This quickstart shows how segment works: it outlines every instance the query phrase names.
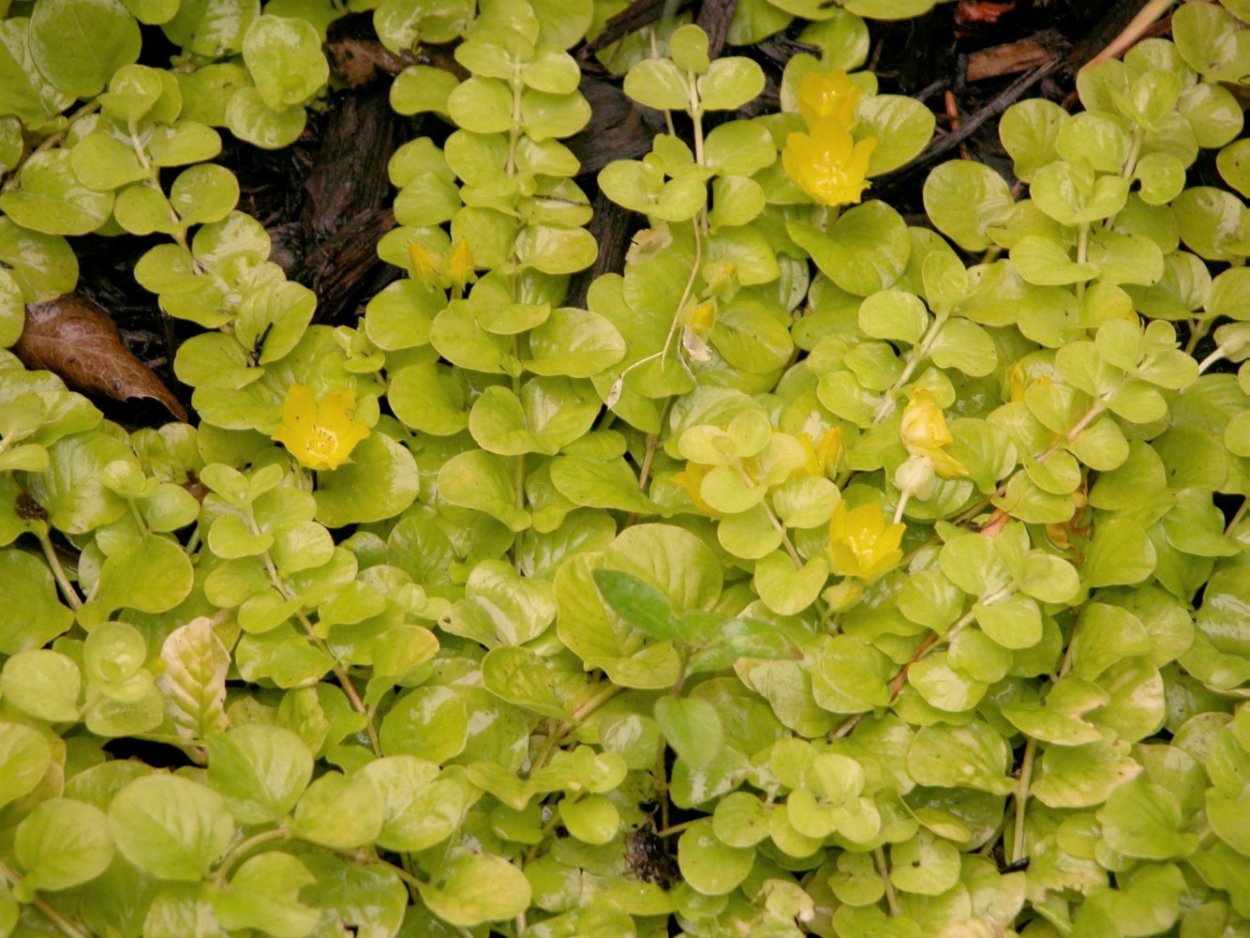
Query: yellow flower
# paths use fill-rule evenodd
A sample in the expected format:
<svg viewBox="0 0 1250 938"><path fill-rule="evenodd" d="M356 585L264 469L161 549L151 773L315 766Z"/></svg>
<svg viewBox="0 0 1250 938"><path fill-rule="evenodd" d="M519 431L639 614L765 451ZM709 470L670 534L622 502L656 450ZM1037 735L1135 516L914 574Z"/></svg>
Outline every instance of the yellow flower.
<svg viewBox="0 0 1250 938"><path fill-rule="evenodd" d="M689 315L689 328L702 338L706 337L711 331L714 325L716 316L716 304L712 301L707 301L696 305Z"/></svg>
<svg viewBox="0 0 1250 938"><path fill-rule="evenodd" d="M902 560L903 555L899 546L906 529L903 523L887 524L882 504L874 502L862 505L854 509L848 509L845 501L839 501L830 523L830 547L835 573L867 580L874 579L891 569Z"/></svg>
<svg viewBox="0 0 1250 938"><path fill-rule="evenodd" d="M696 508L700 511L712 517L720 517L720 513L715 510L705 502L701 495L701 486L704 478L713 467L692 462L688 462L684 470L671 476L671 481L676 485L685 490Z"/></svg>
<svg viewBox="0 0 1250 938"><path fill-rule="evenodd" d="M473 255L468 242L462 239L456 242L452 247L447 259L447 275L453 286L462 291L467 284L477 280Z"/></svg>
<svg viewBox="0 0 1250 938"><path fill-rule="evenodd" d="M844 128L848 128L854 123L856 106L863 90L851 81L843 70L838 69L823 75L809 74L800 85L797 96L798 110L809 128L831 117Z"/></svg>
<svg viewBox="0 0 1250 938"><path fill-rule="evenodd" d="M443 285L443 278L442 273L443 261L442 257L432 252L423 245L415 242L408 242L408 253L412 269L412 277L427 287L438 287Z"/></svg>
<svg viewBox="0 0 1250 938"><path fill-rule="evenodd" d="M942 447L954 442L943 412L937 405L931 393L923 389L914 389L911 394L909 402L903 413L900 428L900 436L905 447L911 456L925 456L932 460L935 472L943 478L956 478L968 475L967 468L944 451Z"/></svg>
<svg viewBox="0 0 1250 938"><path fill-rule="evenodd" d="M1011 402L1023 402L1025 397L1025 392L1029 383L1027 370L1023 362L1018 361L1011 368L1008 374L1008 381L1009 397Z"/></svg>
<svg viewBox="0 0 1250 938"><path fill-rule="evenodd" d="M847 129L834 118L827 118L812 127L810 133L790 133L782 153L783 166L790 178L812 198L831 207L860 202L864 191L869 185L866 178L870 157L878 142L872 136L856 143Z"/></svg>
<svg viewBox="0 0 1250 938"><path fill-rule="evenodd" d="M354 418L357 404L354 389L340 389L329 392L319 404L315 400L312 389L302 384L295 384L290 387L283 405L283 424L271 438L281 443L302 465L315 470L333 470L348 460L356 445L370 434L369 427Z"/></svg>
<svg viewBox="0 0 1250 938"><path fill-rule="evenodd" d="M807 454L807 462L803 472L808 475L827 475L835 471L842 454L844 446L844 434L841 426L832 426L824 433L819 443L814 443L808 433L800 433L799 438Z"/></svg>

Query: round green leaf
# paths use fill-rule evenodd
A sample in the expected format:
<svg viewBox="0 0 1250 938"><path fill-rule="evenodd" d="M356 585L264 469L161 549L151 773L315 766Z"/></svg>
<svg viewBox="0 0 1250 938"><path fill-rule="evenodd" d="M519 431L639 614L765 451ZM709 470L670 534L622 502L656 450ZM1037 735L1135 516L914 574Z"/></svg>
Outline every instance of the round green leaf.
<svg viewBox="0 0 1250 938"><path fill-rule="evenodd" d="M305 19L263 15L250 24L243 40L243 57L255 83L256 89L265 105L275 111L302 104L318 92L329 78L329 66L321 50L321 38L314 26Z"/></svg>
<svg viewBox="0 0 1250 938"><path fill-rule="evenodd" d="M319 474L317 492L317 519L330 528L393 517L407 508L416 498L420 482L415 461L406 447L382 433L375 431L355 448L350 461L336 470Z"/></svg>
<svg viewBox="0 0 1250 938"><path fill-rule="evenodd" d="M137 61L141 45L140 29L133 16L119 0L47 0L35 6L30 25L30 49L40 71L59 88L74 97L89 98L101 91L117 69Z"/></svg>
<svg viewBox="0 0 1250 938"><path fill-rule="evenodd" d="M312 756L304 742L291 730L264 724L252 724L237 727L208 740L208 784L223 796L232 814L244 824L272 823L279 820L294 808L312 776L313 763Z"/></svg>
<svg viewBox="0 0 1250 938"><path fill-rule="evenodd" d="M872 178L892 171L904 165L923 151L932 138L936 123L933 111L913 98L897 95L873 95L865 98L859 103L855 133L857 139L874 138L879 142L869 160L868 177Z"/></svg>
<svg viewBox="0 0 1250 938"><path fill-rule="evenodd" d="M712 820L703 818L693 823L681 836L678 842L678 862L684 881L700 894L710 896L726 895L735 889L750 873L755 861L755 849L731 847L721 842L715 835Z"/></svg>
<svg viewBox="0 0 1250 938"><path fill-rule="evenodd" d="M78 700L83 679L77 664L65 655L46 649L19 652L7 660L0 675L0 687L6 700L17 708L37 718L53 722L76 721L79 715Z"/></svg>
<svg viewBox="0 0 1250 938"><path fill-rule="evenodd" d="M52 748L44 734L29 725L0 720L0 807L24 796L36 787L52 763Z"/></svg>
<svg viewBox="0 0 1250 938"><path fill-rule="evenodd" d="M225 111L225 123L232 133L240 139L265 149L279 149L293 143L303 131L306 121L305 109L298 104L279 109L272 108L267 105L257 87L239 87L230 98Z"/></svg>
<svg viewBox="0 0 1250 938"><path fill-rule="evenodd" d="M400 698L382 720L379 735L384 753L391 755L405 754L441 763L461 753L467 742L469 716L462 696L447 687L427 687L410 691Z"/></svg>
<svg viewBox="0 0 1250 938"><path fill-rule="evenodd" d="M790 236L809 253L819 269L844 291L860 296L867 296L893 286L905 269L912 248L905 222L896 211L881 201L871 201L844 212L828 233L798 222L791 222L786 226Z"/></svg>
<svg viewBox="0 0 1250 938"><path fill-rule="evenodd" d="M344 850L360 847L373 841L381 831L384 819L381 797L365 777L349 777L337 772L330 772L320 777L307 788L296 806L293 818L293 830L300 838L328 847Z"/></svg>
<svg viewBox="0 0 1250 938"><path fill-rule="evenodd" d="M220 796L206 787L179 776L157 774L134 779L113 798L108 810L109 828L117 847L129 861L159 879L199 882L234 837L235 825Z"/></svg>
<svg viewBox="0 0 1250 938"><path fill-rule="evenodd" d="M960 868L960 857L958 848L948 841L937 838L925 830L921 830L912 839L892 845L890 852L890 878L895 887L904 892L930 896L935 896L945 892L959 882Z"/></svg>
<svg viewBox="0 0 1250 938"><path fill-rule="evenodd" d="M1250 140L1239 140L1222 149L1217 156L1217 168L1224 181L1243 196L1250 196Z"/></svg>
<svg viewBox="0 0 1250 938"><path fill-rule="evenodd" d="M600 845L610 842L615 836L620 826L620 815L614 803L602 795L594 795L574 801L567 798L560 803L560 814L566 828L571 835L584 843Z"/></svg>
<svg viewBox="0 0 1250 938"><path fill-rule="evenodd" d="M59 602L53 577L45 564L34 555L17 549L0 550L0 653L9 655L40 648L69 629L73 622L73 613Z"/></svg>
<svg viewBox="0 0 1250 938"><path fill-rule="evenodd" d="M70 888L96 878L107 869L114 855L114 847L105 813L91 804L64 798L54 798L40 803L18 824L14 842L14 852L28 879L39 890L57 891Z"/></svg>
<svg viewBox="0 0 1250 938"><path fill-rule="evenodd" d="M699 102L703 110L736 110L755 98L763 91L765 83L764 71L754 60L739 56L717 58L712 62L707 72L696 80Z"/></svg>
<svg viewBox="0 0 1250 938"><path fill-rule="evenodd" d="M15 115L24 124L34 130L40 127L71 104L75 97L63 91L45 77L36 65L31 52L29 40L29 20L25 17L12 17L0 22L0 113ZM19 130L16 148L11 137L7 140L5 149L11 154L16 150L16 158L7 154L3 161L9 170L13 167L22 150Z"/></svg>
<svg viewBox="0 0 1250 938"><path fill-rule="evenodd" d="M464 928L474 927L489 922L510 919L522 914L530 904L532 894L530 884L521 870L501 857L488 854L465 853L454 857L440 867L430 881L418 887L422 898L431 911L445 922Z"/></svg>
<svg viewBox="0 0 1250 938"><path fill-rule="evenodd" d="M106 612L121 608L129 608L152 613L163 612L172 608L185 599L193 586L194 574L190 560L179 544L167 537L153 536L107 557L101 569L99 583L93 602Z"/></svg>
<svg viewBox="0 0 1250 938"><path fill-rule="evenodd" d="M662 110L684 110L690 107L692 91L684 74L672 60L660 58L644 58L629 69L624 81L624 91L631 99L645 106Z"/></svg>
<svg viewBox="0 0 1250 938"><path fill-rule="evenodd" d="M953 160L940 165L931 172L925 182L923 192L925 210L937 228L966 250L973 252L983 251L991 245L988 230L1004 224L1015 206L1010 189L1002 177L988 167L975 161Z"/></svg>
<svg viewBox="0 0 1250 938"><path fill-rule="evenodd" d="M64 238L24 228L8 217L0 217L0 262L9 268L9 274L20 288L26 303L43 302L72 291L78 280L78 264L75 254Z"/></svg>
<svg viewBox="0 0 1250 938"><path fill-rule="evenodd" d="M1009 794L1016 786L1015 780L1006 775L1010 754L1006 741L985 722L975 719L965 726L957 727L940 724L921 728L913 738L907 753L907 771L918 784L943 787L968 787L999 795Z"/></svg>
<svg viewBox="0 0 1250 938"><path fill-rule="evenodd" d="M655 717L666 740L679 756L696 768L706 767L719 753L723 742L723 732L720 717L714 705L706 699L665 696L656 701Z"/></svg>
<svg viewBox="0 0 1250 938"><path fill-rule="evenodd" d="M402 71L391 85L390 102L393 109L404 116L427 112L447 113L449 96L459 83L455 75L443 69L425 65L410 65Z"/></svg>
<svg viewBox="0 0 1250 938"><path fill-rule="evenodd" d="M113 207L112 193L93 190L83 184L73 170L71 152L64 149L54 149L32 155L23 165L18 177L19 187L0 196L0 208L16 223L34 231L52 235L82 235L97 230L106 222Z"/></svg>

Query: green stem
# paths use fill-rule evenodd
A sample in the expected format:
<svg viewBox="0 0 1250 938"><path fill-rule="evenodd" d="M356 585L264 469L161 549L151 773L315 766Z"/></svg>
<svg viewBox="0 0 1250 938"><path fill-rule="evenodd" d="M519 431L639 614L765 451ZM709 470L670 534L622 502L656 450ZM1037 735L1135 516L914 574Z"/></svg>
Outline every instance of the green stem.
<svg viewBox="0 0 1250 938"><path fill-rule="evenodd" d="M1198 374L1202 375L1212 366L1226 357L1225 351L1221 348L1217 347L1199 363Z"/></svg>
<svg viewBox="0 0 1250 938"><path fill-rule="evenodd" d="M888 685L890 690L890 704L894 703L906 682L907 675L911 666L923 659L943 645L948 644L974 619L974 613L970 610L951 626L944 635L939 635L935 632L929 633L913 652L909 659L895 674ZM858 713L849 717L829 734L829 739L838 739L847 736L867 713ZM982 601L989 605L1008 594L1004 592L987 597Z"/></svg>
<svg viewBox="0 0 1250 938"><path fill-rule="evenodd" d="M1018 863L1024 856L1026 807L1029 796L1033 766L1037 749L1036 739L1029 738L1027 742L1021 768L1020 778L1014 795L1015 805L1015 820L1014 835L1009 856L1011 863Z"/></svg>
<svg viewBox="0 0 1250 938"><path fill-rule="evenodd" d="M63 596L71 608L76 611L82 607L83 602L58 559L55 549L46 530L36 532L45 557Z"/></svg>
<svg viewBox="0 0 1250 938"><path fill-rule="evenodd" d="M296 615L310 641L333 662L333 670L353 709L365 717L365 725L371 748L375 755L380 757L382 753L372 712L363 702L345 666L316 632L314 625L302 610L297 610ZM279 574L270 552L266 550L261 556L271 583L285 601L296 598ZM248 520L252 533L258 535L262 533L253 516L249 514Z"/></svg>
<svg viewBox="0 0 1250 938"><path fill-rule="evenodd" d="M1080 224L1078 232L1076 259L1076 264L1084 264L1086 261L1088 246L1089 228L1088 224ZM1084 281L1081 281L1076 284L1076 296L1079 301L1082 298L1085 287Z"/></svg>
<svg viewBox="0 0 1250 938"><path fill-rule="evenodd" d="M639 489L645 491L659 442L659 434L647 434L644 455L640 468L639 483ZM662 426L667 416L672 399L666 398L660 412L659 422Z"/></svg>
<svg viewBox="0 0 1250 938"><path fill-rule="evenodd" d="M1185 348L1186 354L1192 355L1200 342L1208 333L1213 322L1213 318L1206 318L1204 319L1198 319L1191 322L1190 336Z"/></svg>
<svg viewBox="0 0 1250 938"><path fill-rule="evenodd" d="M292 834L284 828L280 827L257 833L241 841L225 853L221 858L213 875L214 880L220 885L224 885L228 880L234 866L248 854L257 847L273 841L290 839Z"/></svg>
<svg viewBox="0 0 1250 938"><path fill-rule="evenodd" d="M656 832L655 836L665 838L682 832L690 827L702 818L697 818L675 824L664 828Z"/></svg>
<svg viewBox="0 0 1250 938"><path fill-rule="evenodd" d="M307 635L317 648L327 655L333 663L333 670L340 685L354 710L365 717L365 729L375 756L383 756L372 712L363 702L345 666L331 650L326 642L316 634L315 627L306 614L300 611L297 616Z"/></svg>
<svg viewBox="0 0 1250 938"><path fill-rule="evenodd" d="M900 909L883 848L878 846L873 852L874 858L878 872L883 881L886 900L890 916L894 917L900 915Z"/></svg>
<svg viewBox="0 0 1250 938"><path fill-rule="evenodd" d="M89 938L88 932L80 929L63 916L39 896L35 894L29 903L60 931L69 938ZM0 874L13 885L20 883L22 878L0 860Z"/></svg>
<svg viewBox="0 0 1250 938"><path fill-rule="evenodd" d="M666 358L674 337L680 329L682 311L691 296L702 266L702 234L698 220L692 220L694 235L695 259L681 296L677 304L671 324L664 343L659 355L663 368L663 363Z"/></svg>
<svg viewBox="0 0 1250 938"><path fill-rule="evenodd" d="M918 345L913 346L903 370L883 396L880 404L874 413L871 426L876 426L888 417L896 409L895 397L907 383L918 368L928 358L929 353L948 317L948 312L936 316ZM847 469L839 476L836 483L840 489L845 488L853 474L853 470Z"/></svg>
<svg viewBox="0 0 1250 938"><path fill-rule="evenodd" d="M510 83L513 95L512 106L512 121L509 133L509 145L505 171L508 176L514 176L516 172L516 151L522 131L522 94L524 86L520 74L520 66L516 66Z"/></svg>
<svg viewBox="0 0 1250 938"><path fill-rule="evenodd" d="M136 503L133 499L127 499L131 514L142 536L146 541L150 532Z"/></svg>
<svg viewBox="0 0 1250 938"><path fill-rule="evenodd" d="M623 690L623 686L610 684L576 707L570 715L570 720L553 726L542 747L529 769L530 776L543 767L559 743L582 721Z"/></svg>
<svg viewBox="0 0 1250 938"><path fill-rule="evenodd" d="M1246 515L1247 511L1247 506L1250 505L1250 498L1244 497L1241 504L1226 527L1225 532L1226 536L1230 535L1233 530L1243 519Z"/></svg>
<svg viewBox="0 0 1250 938"><path fill-rule="evenodd" d="M907 504L913 494L910 489L905 489L900 492L900 497L893 516L893 523L897 524L901 522Z"/></svg>
<svg viewBox="0 0 1250 938"><path fill-rule="evenodd" d="M184 549L188 556L193 557L200 544L200 526L197 524L187 542Z"/></svg>

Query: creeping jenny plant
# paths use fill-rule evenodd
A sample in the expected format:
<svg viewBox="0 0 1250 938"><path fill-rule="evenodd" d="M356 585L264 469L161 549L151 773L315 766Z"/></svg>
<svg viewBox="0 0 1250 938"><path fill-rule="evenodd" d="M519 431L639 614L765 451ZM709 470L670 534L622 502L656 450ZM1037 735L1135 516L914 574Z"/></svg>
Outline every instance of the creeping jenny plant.
<svg viewBox="0 0 1250 938"><path fill-rule="evenodd" d="M1170 31L1077 75L1078 105L1024 100L998 126L1018 186L972 159L939 164L923 182L925 225L874 196L873 183L929 146L935 118L914 99L877 92L864 19L922 14L928 0L739 1L728 40L743 47L791 26L809 49L790 58L770 109L763 69L748 55L710 55L708 38L683 12L597 53L632 101L659 112L651 151L586 176L566 143L592 117L573 50L624 5L613 0L270 0L42 0L0 4L0 515L0 935L205 936L800 937L1250 935L1250 519L1250 211L1244 112L1232 89L1250 72L1245 0L1180 5ZM269 233L239 207L239 182L217 162L224 132L258 148L288 146L327 99L326 27L348 10L370 13L380 41L408 65L390 85L390 105L425 129L390 157L396 225L376 248L400 273L351 325L313 324L317 298L272 261ZM192 325L173 361L197 420L129 430L14 353L26 307L76 289L75 236L152 237L133 274L165 316ZM569 283L595 263L590 184L638 223L623 269L601 273L576 304ZM430 46L453 50L456 72L428 65Z"/></svg>

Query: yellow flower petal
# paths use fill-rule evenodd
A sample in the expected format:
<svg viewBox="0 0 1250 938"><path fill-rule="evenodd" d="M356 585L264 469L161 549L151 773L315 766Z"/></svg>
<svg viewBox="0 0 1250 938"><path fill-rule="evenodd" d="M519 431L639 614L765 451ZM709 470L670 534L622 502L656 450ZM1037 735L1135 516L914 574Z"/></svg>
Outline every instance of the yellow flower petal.
<svg viewBox="0 0 1250 938"><path fill-rule="evenodd" d="M454 243L447 260L447 275L452 284L462 291L467 284L473 282L477 279L472 251L468 242L462 239Z"/></svg>
<svg viewBox="0 0 1250 938"><path fill-rule="evenodd" d="M836 471L839 462L845 445L844 432L841 426L833 426L827 430L816 447L816 453L822 473L829 474Z"/></svg>
<svg viewBox="0 0 1250 938"><path fill-rule="evenodd" d="M283 405L283 424L271 437L281 443L303 466L320 471L333 470L350 459L350 455L356 445L369 435L370 430L363 422L355 419L356 397L354 389L337 389L329 392L318 405L310 388L299 383L290 387Z"/></svg>
<svg viewBox="0 0 1250 938"><path fill-rule="evenodd" d="M689 326L699 337L706 337L710 332L715 322L716 304L710 300L697 305L690 314L689 321Z"/></svg>
<svg viewBox="0 0 1250 938"><path fill-rule="evenodd" d="M409 242L407 249L412 270L412 277L427 287L437 287L442 285L442 258L417 242Z"/></svg>
<svg viewBox="0 0 1250 938"><path fill-rule="evenodd" d="M955 441L943 413L930 392L924 389L916 389L911 392L909 402L902 415L900 427L900 439L911 456L926 456L930 458L938 475L944 478L964 477L969 473L965 466L943 451L943 447Z"/></svg>
<svg viewBox="0 0 1250 938"><path fill-rule="evenodd" d="M797 95L797 103L800 114L809 127L828 119L833 119L847 129L853 124L856 106L863 90L850 80L844 70L838 69L822 75L809 74L800 85Z"/></svg>
<svg viewBox="0 0 1250 938"><path fill-rule="evenodd" d="M905 531L905 525L898 523L887 524L881 503L869 503L849 510L844 500L837 505L830 523L830 551L836 572L844 576L851 576L869 580L880 576L898 564L903 556L899 546Z"/></svg>
<svg viewBox="0 0 1250 938"><path fill-rule="evenodd" d="M861 202L863 191L869 186L866 176L871 155L878 143L874 137L856 142L846 128L834 120L829 119L812 127L810 134L794 133L789 135L782 153L783 167L794 182L815 200L831 207Z"/></svg>
<svg viewBox="0 0 1250 938"><path fill-rule="evenodd" d="M712 517L720 517L720 513L707 504L701 496L701 487L703 480L711 470L711 466L691 462L686 465L684 470L671 476L671 481L683 489L687 494L696 508L700 511Z"/></svg>

